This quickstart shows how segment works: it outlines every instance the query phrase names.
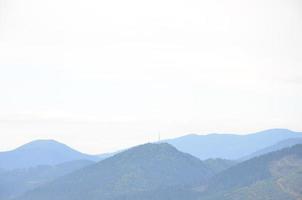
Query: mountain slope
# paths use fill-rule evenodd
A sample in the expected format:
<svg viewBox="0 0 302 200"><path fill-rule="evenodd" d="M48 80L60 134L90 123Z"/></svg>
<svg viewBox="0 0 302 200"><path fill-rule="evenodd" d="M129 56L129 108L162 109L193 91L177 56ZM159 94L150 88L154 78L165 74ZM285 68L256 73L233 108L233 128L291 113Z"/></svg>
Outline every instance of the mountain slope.
<svg viewBox="0 0 302 200"><path fill-rule="evenodd" d="M207 166L216 174L229 168L237 164L237 161L228 160L222 159L218 159L219 158L215 159L208 159L203 161L205 164Z"/></svg>
<svg viewBox="0 0 302 200"><path fill-rule="evenodd" d="M232 160L236 160L253 153L259 150L275 144L278 142L291 138L302 138L302 133L298 132L294 132L286 129L273 129L247 135L221 134L199 135L189 135L178 138L168 140L164 141L176 147L179 150L190 154L203 160L211 158L220 158Z"/></svg>
<svg viewBox="0 0 302 200"><path fill-rule="evenodd" d="M296 146L267 154L244 162L236 165L220 173L210 180L208 184L199 188L204 191L203 193L203 199L216 200L222 199L227 200L235 200L245 198L243 199L250 200L263 199L276 200L293 199L302 198L302 182L300 178L302 178L302 145L296 145Z"/></svg>
<svg viewBox="0 0 302 200"><path fill-rule="evenodd" d="M36 188L57 178L65 175L95 163L96 162L85 160L76 160L78 161L73 161L54 166L50 166L46 165L35 167L27 169L20 169L8 171L0 172L0 200L7 200L20 195L25 192Z"/></svg>
<svg viewBox="0 0 302 200"><path fill-rule="evenodd" d="M272 152L280 150L284 148L286 148L291 147L298 144L302 144L302 138L293 138L285 140L284 140L273 145L260 150L255 152L250 155L247 156L240 159L241 161L248 160L252 158L266 154Z"/></svg>
<svg viewBox="0 0 302 200"><path fill-rule="evenodd" d="M95 200L99 199L106 200L118 199L137 194L167 188L181 188L202 183L214 174L209 168L205 166L203 162L193 156L180 152L170 145L162 143L163 144L147 144L132 148L87 168L81 170L57 180L52 183L28 193L19 200L36 200L40 199L47 200L53 199L60 200L80 200L84 199Z"/></svg>
<svg viewBox="0 0 302 200"><path fill-rule="evenodd" d="M5 152L0 152L0 168L6 169L8 170L25 168L34 167L40 165L55 165L66 162L76 160L96 160L100 159L96 156L89 155L81 153L61 143L57 142L53 140L38 140L24 145L14 150Z"/></svg>

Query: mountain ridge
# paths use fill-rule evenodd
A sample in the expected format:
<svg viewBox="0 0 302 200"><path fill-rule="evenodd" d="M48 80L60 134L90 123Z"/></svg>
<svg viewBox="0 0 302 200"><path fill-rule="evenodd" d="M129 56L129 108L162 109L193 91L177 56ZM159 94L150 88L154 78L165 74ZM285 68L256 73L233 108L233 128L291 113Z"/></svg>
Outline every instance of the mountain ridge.
<svg viewBox="0 0 302 200"><path fill-rule="evenodd" d="M225 159L230 160L237 160L249 155L257 151L272 145L283 140L294 138L302 138L302 132L298 132L292 131L288 129L270 129L262 131L245 135L228 134L211 134L203 135L191 134L175 138L164 140L166 142L174 146L179 150L190 154L202 160L217 158Z"/></svg>
<svg viewBox="0 0 302 200"><path fill-rule="evenodd" d="M293 199L292 195L285 191L280 185L280 180L287 179L291 176L298 178L298 177L302 177L302 145L299 144L292 147L286 148L263 155L243 162L229 168L213 177L206 186L201 187L204 193L202 197L207 200L218 200L223 198L227 200L236 200L245 197L245 199L262 199L267 198L271 200L275 199L282 200L287 196L287 199ZM296 182L290 188L291 190L302 185ZM253 198L248 195L254 193ZM299 197L302 198L302 190ZM293 178L289 179L293 181ZM224 197L228 196L228 198Z"/></svg>
<svg viewBox="0 0 302 200"><path fill-rule="evenodd" d="M9 170L34 167L40 165L55 165L66 162L76 160L89 160L96 161L101 159L97 156L85 154L73 149L65 144L58 142L54 140L36 140L25 144L13 150L8 151L0 152L0 168Z"/></svg>
<svg viewBox="0 0 302 200"><path fill-rule="evenodd" d="M248 160L252 158L256 157L269 153L280 150L286 148L294 146L298 144L302 144L302 138L292 138L284 140L283 140L275 144L259 150L251 154L240 159L238 160L243 161Z"/></svg>
<svg viewBox="0 0 302 200"><path fill-rule="evenodd" d="M41 199L46 200L55 198L58 200L72 199L74 200L87 198L91 200L98 199L111 199L118 198L124 195L134 194L137 192L143 192L172 187L187 187L191 185L201 184L213 175L212 170L207 167L202 161L188 154L180 152L174 147L166 143L154 144L148 143L130 149L104 160L61 178L51 183L24 195L20 200L29 200ZM49 198L48 194L52 193L51 198Z"/></svg>

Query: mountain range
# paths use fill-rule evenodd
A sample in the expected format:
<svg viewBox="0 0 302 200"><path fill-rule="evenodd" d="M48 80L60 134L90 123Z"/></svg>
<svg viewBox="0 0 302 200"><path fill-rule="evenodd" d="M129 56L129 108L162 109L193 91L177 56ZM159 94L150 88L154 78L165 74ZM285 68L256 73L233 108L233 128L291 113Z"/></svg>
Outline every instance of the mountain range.
<svg viewBox="0 0 302 200"><path fill-rule="evenodd" d="M36 200L41 199L46 200L50 199L63 200L71 199L76 200L87 199L92 200L103 199L101 200L112 199L121 199L125 197L145 192L161 189L177 187L178 188L187 187L204 183L214 174L210 168L198 159L188 154L180 152L175 148L170 145L165 143L159 144L149 144L151 143L135 147L114 156L89 167L82 169L35 190L27 194L19 199L26 200Z"/></svg>
<svg viewBox="0 0 302 200"><path fill-rule="evenodd" d="M46 200L50 199L65 200L77 200L84 199L95 200L99 199L106 200L119 200L123 199L142 200L181 200L185 199L194 200L237 200L241 199L252 200L264 199L275 200L293 200L302 198L302 145L297 145L257 157L234 165L218 173L215 172L201 161L188 154L183 153L177 150L169 144L145 144L131 149L62 177L29 192L15 200Z"/></svg>
<svg viewBox="0 0 302 200"><path fill-rule="evenodd" d="M272 129L267 131L242 136L217 134L211 135L190 135L157 143L148 143L114 153L99 155L90 155L82 153L54 140L38 140L24 145L14 150L0 153L0 200L46 200L50 199L65 200L77 200L83 199L96 200L100 199L105 200L183 200L237 200L241 199L252 200L264 199L273 200L302 200L302 140L301 133L282 129ZM191 154L195 154L208 159L202 159ZM209 152L208 157L204 152Z"/></svg>
<svg viewBox="0 0 302 200"><path fill-rule="evenodd" d="M245 135L229 134L217 134L199 135L193 134L185 136L164 141L174 146L179 150L190 154L200 159L219 158L233 160L241 159L253 153L269 146L274 145L279 142L292 138L302 138L302 132L296 132L286 129L271 129L255 133Z"/></svg>
<svg viewBox="0 0 302 200"><path fill-rule="evenodd" d="M242 158L241 160L246 160L250 159L254 157L260 156L274 151L280 150L284 148L293 146L298 144L302 144L302 138L292 138L290 139L284 140L273 145L262 149L255 152L247 156Z"/></svg>
<svg viewBox="0 0 302 200"><path fill-rule="evenodd" d="M246 135L224 134L194 135L188 135L178 138L171 139L162 141L170 144L175 147L180 151L190 154L202 160L219 158L217 159L234 160L244 160L267 153L271 150L266 149L272 147L271 151L275 150L285 147L291 146L294 144L301 143L302 137L302 133L298 132L294 132L286 129L273 129ZM78 160L84 160L99 161L110 157L123 150L113 153L107 153L96 155L91 155L85 154L73 149L62 143L52 140L36 140L10 151L0 152L0 169L8 170L35 167L41 165L57 165L66 162ZM283 142L283 144L279 144L277 143Z"/></svg>

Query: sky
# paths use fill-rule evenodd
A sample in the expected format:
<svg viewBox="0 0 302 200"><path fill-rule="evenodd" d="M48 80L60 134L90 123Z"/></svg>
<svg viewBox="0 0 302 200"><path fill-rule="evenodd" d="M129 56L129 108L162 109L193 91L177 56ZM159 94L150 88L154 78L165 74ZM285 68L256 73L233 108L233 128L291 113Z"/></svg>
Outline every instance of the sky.
<svg viewBox="0 0 302 200"><path fill-rule="evenodd" d="M150 1L134 0L51 0L0 0L0 151L8 150L35 139L54 139L87 153L99 153L113 151L141 143L156 141L160 132L162 138L170 138L192 133L204 134L211 133L231 133L244 134L270 128L286 128L302 132L302 2L298 0L157 0Z"/></svg>

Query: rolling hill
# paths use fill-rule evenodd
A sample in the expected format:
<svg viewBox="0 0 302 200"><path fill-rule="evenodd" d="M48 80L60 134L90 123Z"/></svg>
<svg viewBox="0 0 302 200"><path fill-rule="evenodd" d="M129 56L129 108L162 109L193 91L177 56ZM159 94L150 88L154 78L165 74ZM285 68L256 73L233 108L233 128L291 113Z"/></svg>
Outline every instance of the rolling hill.
<svg viewBox="0 0 302 200"><path fill-rule="evenodd" d="M273 200L287 200L302 199L302 145L297 145L291 148L287 148L245 161L230 168L214 176L207 184L199 188L199 190L203 191L201 199L212 200L218 200L222 199L227 200L237 200L241 199L252 200L264 199Z"/></svg>
<svg viewBox="0 0 302 200"><path fill-rule="evenodd" d="M138 146L125 151L107 159L97 163L61 177L53 181L35 189L13 200L48 200L52 199L61 200L80 200L84 199L95 200L182 200L260 200L294 200L302 198L302 145L297 145L269 153L237 164L231 161L216 159L202 161L188 154L180 152L169 144L162 143L160 144L147 144Z"/></svg>
<svg viewBox="0 0 302 200"><path fill-rule="evenodd" d="M169 191L170 188L183 188L203 183L213 175L213 171L209 168L200 160L188 154L180 152L169 144L162 143L160 144L147 144L138 146L125 151L105 160L76 172L60 178L51 183L30 192L17 199L28 200L36 200L40 199L47 200L53 199L60 200L80 200L84 199L95 200L99 199L106 200L119 199L134 196L140 194L144 194L160 190ZM176 192L176 189L171 190Z"/></svg>
<svg viewBox="0 0 302 200"><path fill-rule="evenodd" d="M64 144L57 142L53 140L37 140L24 145L14 150L5 152L0 152L0 168L8 170L27 168L34 167L41 165L57 165L61 163L77 160L89 160L96 161L100 159L98 156L95 156L84 154L69 147Z"/></svg>

